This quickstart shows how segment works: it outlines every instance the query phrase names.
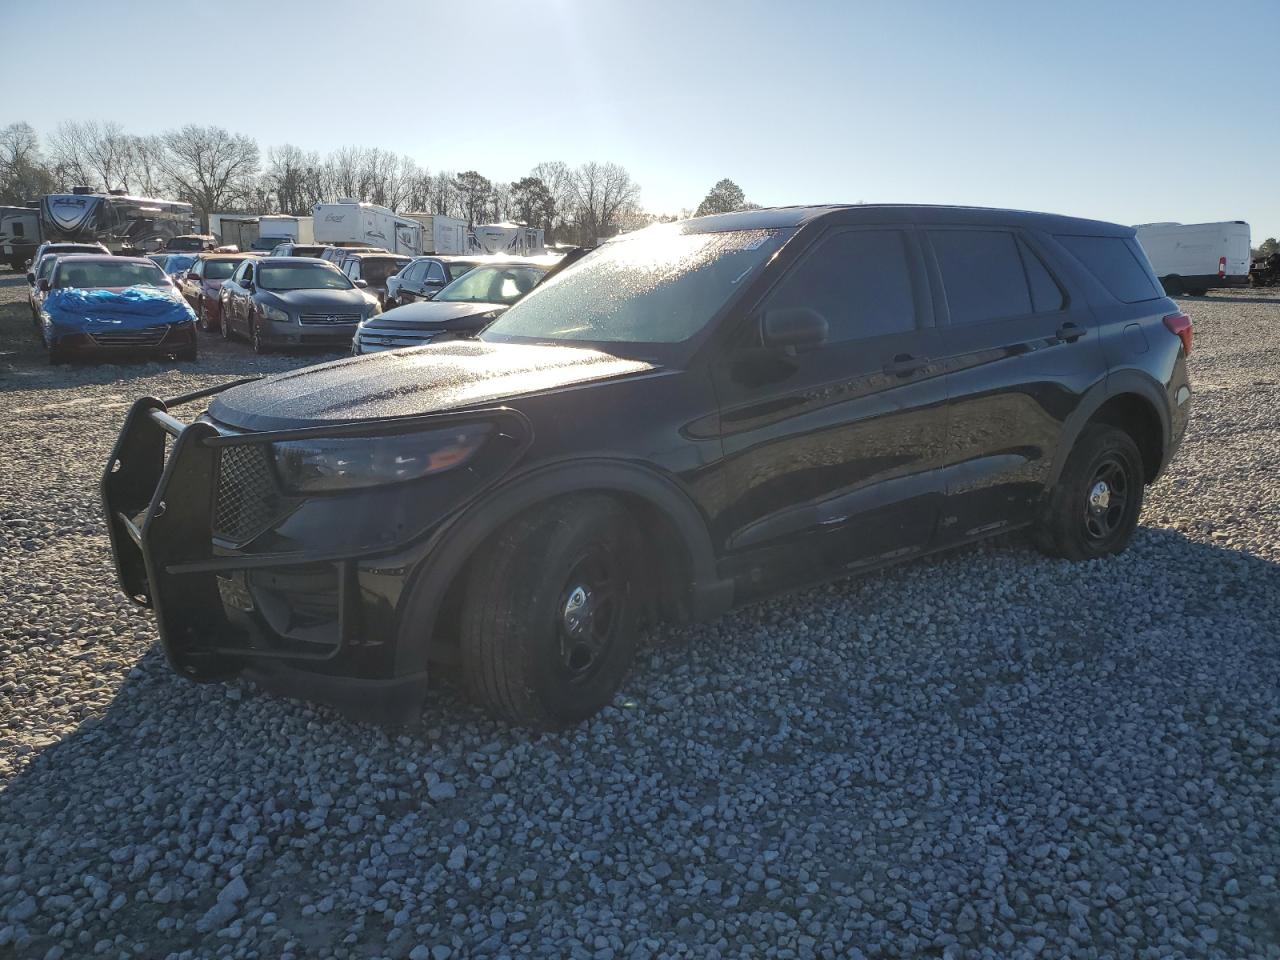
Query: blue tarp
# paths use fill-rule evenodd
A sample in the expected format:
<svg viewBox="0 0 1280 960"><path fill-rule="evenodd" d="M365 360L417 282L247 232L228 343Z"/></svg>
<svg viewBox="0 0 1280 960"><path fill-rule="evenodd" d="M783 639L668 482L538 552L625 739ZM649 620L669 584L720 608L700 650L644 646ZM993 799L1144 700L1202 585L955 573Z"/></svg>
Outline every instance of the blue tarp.
<svg viewBox="0 0 1280 960"><path fill-rule="evenodd" d="M43 303L43 309L50 319L51 334L56 337L77 333L97 333L118 330L132 330L155 326L174 324L194 320L196 316L187 304L156 288L135 285L118 292L72 288L59 288L48 292Z"/></svg>

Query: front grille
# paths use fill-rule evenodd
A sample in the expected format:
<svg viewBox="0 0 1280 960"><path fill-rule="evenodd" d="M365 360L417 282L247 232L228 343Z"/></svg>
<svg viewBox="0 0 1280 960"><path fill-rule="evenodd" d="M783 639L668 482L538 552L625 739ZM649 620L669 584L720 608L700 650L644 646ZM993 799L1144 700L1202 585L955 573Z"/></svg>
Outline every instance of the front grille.
<svg viewBox="0 0 1280 960"><path fill-rule="evenodd" d="M302 325L325 325L358 324L361 319L360 314L301 314L298 319Z"/></svg>
<svg viewBox="0 0 1280 960"><path fill-rule="evenodd" d="M96 344L104 346L151 346L158 345L164 338L168 330L166 325L157 326L133 330L111 331L98 332L89 334Z"/></svg>
<svg viewBox="0 0 1280 960"><path fill-rule="evenodd" d="M265 447L259 444L223 448L220 454L213 529L215 534L238 543L247 541L268 527L279 514L281 507L281 500Z"/></svg>

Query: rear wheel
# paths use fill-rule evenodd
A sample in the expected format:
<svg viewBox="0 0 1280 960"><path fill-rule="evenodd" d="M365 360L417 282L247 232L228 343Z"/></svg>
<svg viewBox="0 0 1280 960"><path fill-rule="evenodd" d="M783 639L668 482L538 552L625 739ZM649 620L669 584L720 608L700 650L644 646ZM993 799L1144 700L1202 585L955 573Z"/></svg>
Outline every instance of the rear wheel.
<svg viewBox="0 0 1280 960"><path fill-rule="evenodd" d="M230 312L227 303L220 301L220 314L219 331L221 336L224 341L230 341L231 337L230 322Z"/></svg>
<svg viewBox="0 0 1280 960"><path fill-rule="evenodd" d="M1127 548L1138 522L1144 494L1144 470L1140 453L1132 437L1119 428L1094 423L1085 428L1073 449L1034 533L1037 546L1048 555L1074 560L1088 560L1121 553Z"/></svg>
<svg viewBox="0 0 1280 960"><path fill-rule="evenodd" d="M557 727L586 719L609 704L633 658L637 633L636 560L639 534L617 501L602 495L562 498L516 521L485 548L472 565L462 610L462 659L464 675L472 697L502 718L540 728Z"/></svg>
<svg viewBox="0 0 1280 960"><path fill-rule="evenodd" d="M1181 278L1177 276L1171 276L1161 281L1167 296L1177 296L1184 294L1184 288Z"/></svg>
<svg viewBox="0 0 1280 960"><path fill-rule="evenodd" d="M1206 288L1197 288L1195 289L1190 289L1186 292L1192 296L1198 296L1196 297L1204 296L1208 293Z"/></svg>
<svg viewBox="0 0 1280 960"><path fill-rule="evenodd" d="M207 312L207 301L205 297L201 296L198 305L197 316L199 329L205 332L210 332L210 327Z"/></svg>

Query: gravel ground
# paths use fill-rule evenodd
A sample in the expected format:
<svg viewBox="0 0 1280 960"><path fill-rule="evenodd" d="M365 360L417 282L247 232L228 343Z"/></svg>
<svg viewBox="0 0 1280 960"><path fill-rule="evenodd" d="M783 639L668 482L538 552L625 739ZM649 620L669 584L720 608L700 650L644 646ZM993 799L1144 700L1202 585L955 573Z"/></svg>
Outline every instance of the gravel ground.
<svg viewBox="0 0 1280 960"><path fill-rule="evenodd" d="M0 270L0 436L8 459L0 475L0 956L27 957L698 957L1280 957L1280 416L1280 295L1245 292L1184 301L1196 322L1194 417L1187 444L1150 497L1133 549L1114 561L1076 566L1044 559L1016 537L750 607L711 624L653 634L615 705L580 730L536 737L487 720L442 680L419 729L393 730L351 723L326 710L268 697L246 684L195 686L171 674L155 649L152 619L117 595L96 497L97 476L128 402L138 394L170 395L257 369L284 369L316 358L254 358L246 347L206 340L200 364L48 369L29 336L21 279Z"/></svg>

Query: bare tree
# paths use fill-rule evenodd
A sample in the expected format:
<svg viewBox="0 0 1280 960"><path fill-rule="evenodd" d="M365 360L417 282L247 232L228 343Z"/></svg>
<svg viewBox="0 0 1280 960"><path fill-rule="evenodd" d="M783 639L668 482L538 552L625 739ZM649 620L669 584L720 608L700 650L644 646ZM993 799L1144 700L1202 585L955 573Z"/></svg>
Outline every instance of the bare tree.
<svg viewBox="0 0 1280 960"><path fill-rule="evenodd" d="M162 196L172 189L164 166L165 146L163 138L159 136L135 136L127 137L128 152L127 157L126 188L143 195L153 197Z"/></svg>
<svg viewBox="0 0 1280 960"><path fill-rule="evenodd" d="M313 152L307 152L291 143L269 149L267 168L262 178L266 191L270 193L275 208L286 214L298 216L308 215L316 203L326 198L319 156Z"/></svg>
<svg viewBox="0 0 1280 960"><path fill-rule="evenodd" d="M432 192L430 208L436 214L462 218L465 214L460 195L455 186L455 174L448 171L441 171L432 178Z"/></svg>
<svg viewBox="0 0 1280 960"><path fill-rule="evenodd" d="M573 220L576 202L573 173L567 164L561 161L545 161L537 164L530 173L530 177L543 181L552 200L552 214L550 220L543 225L549 242Z"/></svg>
<svg viewBox="0 0 1280 960"><path fill-rule="evenodd" d="M55 189L55 179L42 159L38 138L33 128L25 122L17 122L0 129L0 203L19 205Z"/></svg>
<svg viewBox="0 0 1280 960"><path fill-rule="evenodd" d="M182 196L191 202L207 226L209 213L225 209L239 199L244 199L251 193L259 160L257 143L244 135L233 135L220 127L188 125L178 130L171 131L163 135L164 149L163 168Z"/></svg>
<svg viewBox="0 0 1280 960"><path fill-rule="evenodd" d="M576 206L575 217L580 242L589 243L600 237L605 237L617 232L619 214L625 209L636 204L639 196L639 186L631 178L625 168L613 163L588 162L581 165L574 171L573 182Z"/></svg>
<svg viewBox="0 0 1280 960"><path fill-rule="evenodd" d="M58 125L50 139L51 159L61 178L70 184L82 184L101 189L130 189L129 178L133 162L133 148L132 139L117 122L67 121Z"/></svg>

